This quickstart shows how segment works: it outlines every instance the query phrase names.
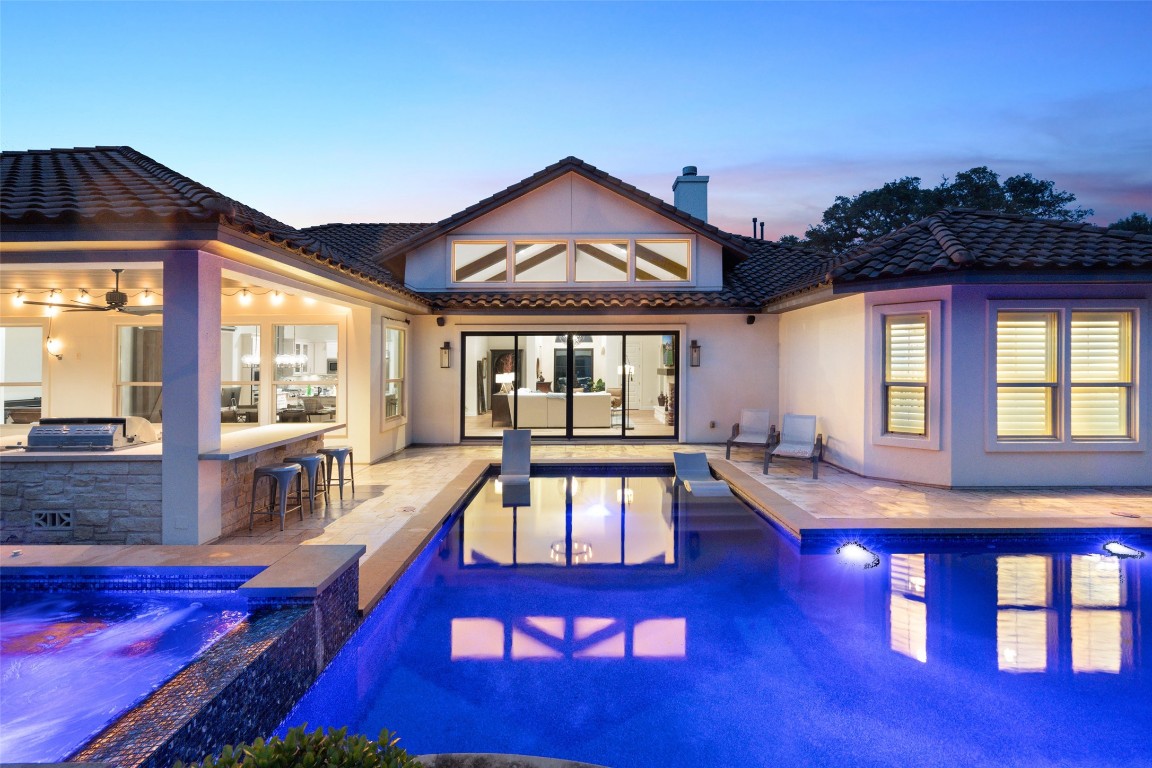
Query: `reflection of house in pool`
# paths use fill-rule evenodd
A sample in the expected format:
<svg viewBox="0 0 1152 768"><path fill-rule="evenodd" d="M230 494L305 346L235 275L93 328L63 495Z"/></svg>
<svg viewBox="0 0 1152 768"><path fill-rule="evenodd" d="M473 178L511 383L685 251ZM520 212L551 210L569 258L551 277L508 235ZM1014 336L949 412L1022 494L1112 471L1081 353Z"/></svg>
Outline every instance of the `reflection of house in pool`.
<svg viewBox="0 0 1152 768"><path fill-rule="evenodd" d="M745 408L817 415L828 462L863 475L944 486L1137 485L1148 482L1152 334L1148 333L1152 238L1083 225L948 209L840 257L723 231L708 222L708 178L690 166L674 179L670 204L572 156L434 224L334 224L298 229L222 195L126 147L3 153L3 357L0 380L5 445L23 440L38 407L42 416L140 416L162 424L163 444L116 453L128 480L94 504L82 530L47 511L77 502L69 488L47 498L31 488L61 459L4 452L0 460L23 465L19 480L4 472L3 531L22 540L203 543L244 527L251 467L285 451L306 452L333 438L350 445L361 462L377 460L410 445L492 440L508 426L531 428L536 438L720 443ZM159 314L98 311L58 312L24 301L75 304L112 290L114 267L129 310L163 306ZM511 362L511 382L495 379Z"/></svg>

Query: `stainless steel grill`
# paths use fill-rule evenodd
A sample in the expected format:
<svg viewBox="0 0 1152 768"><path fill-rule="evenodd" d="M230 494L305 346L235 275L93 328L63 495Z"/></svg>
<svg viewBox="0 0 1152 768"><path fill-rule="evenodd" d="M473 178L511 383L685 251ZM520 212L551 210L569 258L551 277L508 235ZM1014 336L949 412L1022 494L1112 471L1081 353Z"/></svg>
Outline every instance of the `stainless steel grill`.
<svg viewBox="0 0 1152 768"><path fill-rule="evenodd" d="M138 417L81 417L77 418L43 418L29 430L26 451L95 451L125 448L157 440L156 433L150 422Z"/></svg>

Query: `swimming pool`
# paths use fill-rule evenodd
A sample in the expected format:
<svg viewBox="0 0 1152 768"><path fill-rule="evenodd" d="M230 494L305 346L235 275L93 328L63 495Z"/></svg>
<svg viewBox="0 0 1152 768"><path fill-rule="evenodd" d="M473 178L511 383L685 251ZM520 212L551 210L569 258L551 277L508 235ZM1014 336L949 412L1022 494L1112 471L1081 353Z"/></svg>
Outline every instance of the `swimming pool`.
<svg viewBox="0 0 1152 768"><path fill-rule="evenodd" d="M738 500L696 502L673 491L672 478L646 473L533 477L530 504L506 509L491 479L419 558L281 725L342 726L374 737L384 726L398 733L409 752L504 752L574 759L611 766L928 765L1148 764L1152 702L1145 661L1152 634L1152 558L1113 557L1101 549L1106 539L1019 546L984 538L962 545L877 539L862 542L880 558L877 566L830 551L807 554Z"/></svg>
<svg viewBox="0 0 1152 768"><path fill-rule="evenodd" d="M0 763L62 761L122 713L149 694L247 616L247 601L233 592L126 592L104 591L51 592L6 590L1 595L0 623Z"/></svg>

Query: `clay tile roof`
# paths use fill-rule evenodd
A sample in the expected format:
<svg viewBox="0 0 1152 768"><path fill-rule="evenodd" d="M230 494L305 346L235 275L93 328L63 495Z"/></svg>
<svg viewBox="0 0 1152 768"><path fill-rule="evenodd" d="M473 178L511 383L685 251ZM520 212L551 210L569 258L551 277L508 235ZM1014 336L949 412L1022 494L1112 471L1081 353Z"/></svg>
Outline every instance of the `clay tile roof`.
<svg viewBox="0 0 1152 768"><path fill-rule="evenodd" d="M326 268L376 286L385 286L415 299L416 295L396 283L391 274L374 262L358 259L302 230L298 230L176 172L127 146L2 152L0 156L0 223L6 228L21 226L65 225L82 229L97 229L124 224L146 224L164 226L183 224L216 224L253 236L280 248L311 259Z"/></svg>
<svg viewBox="0 0 1152 768"><path fill-rule="evenodd" d="M651 210L667 216L703 236L720 243L729 257L746 258L749 254L745 248L745 238L724 231L682 211L674 206L573 156L569 156L475 204L426 228L408 239L392 244L379 255L381 261L392 258L445 234L459 226L548 183L569 172L574 172Z"/></svg>
<svg viewBox="0 0 1152 768"><path fill-rule="evenodd" d="M373 223L351 224L333 223L303 228L298 231L310 236L315 240L341 252L348 261L362 266L366 269L373 269L389 274L389 279L396 281L391 272L377 263L377 256L384 249L397 242L403 241L431 225L424 223Z"/></svg>
<svg viewBox="0 0 1152 768"><path fill-rule="evenodd" d="M1152 236L1102 228L1083 223L1048 220L1009 214L961 209L945 209L925 219L902 228L847 253L832 266L830 276L838 284L887 279L939 275L943 276L977 273L1075 273L1087 270L1110 270L1148 272L1152 277Z"/></svg>

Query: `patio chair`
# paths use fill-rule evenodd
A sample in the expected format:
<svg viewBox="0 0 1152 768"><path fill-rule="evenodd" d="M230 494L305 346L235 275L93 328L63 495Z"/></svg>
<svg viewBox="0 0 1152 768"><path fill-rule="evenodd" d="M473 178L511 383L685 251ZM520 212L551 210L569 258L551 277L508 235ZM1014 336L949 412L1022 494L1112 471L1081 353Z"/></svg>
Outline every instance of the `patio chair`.
<svg viewBox="0 0 1152 768"><path fill-rule="evenodd" d="M529 485L530 475L531 430L523 429L519 430L508 429L503 431L502 446L501 473L498 479L505 486Z"/></svg>
<svg viewBox="0 0 1152 768"><path fill-rule="evenodd" d="M766 475L771 458L791 458L811 461L813 479L818 479L818 465L823 453L823 435L816 433L816 415L785 414L781 433L778 442L766 453L764 471Z"/></svg>
<svg viewBox="0 0 1152 768"><path fill-rule="evenodd" d="M775 441L775 427L771 424L770 411L766 409L742 409L739 423L733 425L731 437L727 440L725 458L730 459L733 446L749 446L764 450L764 458L763 471L767 472L768 460L768 452Z"/></svg>
<svg viewBox="0 0 1152 768"><path fill-rule="evenodd" d="M683 484L686 489L694 496L732 496L731 490L726 482L715 479L712 474L705 454L701 452L673 452L676 475L676 481Z"/></svg>

